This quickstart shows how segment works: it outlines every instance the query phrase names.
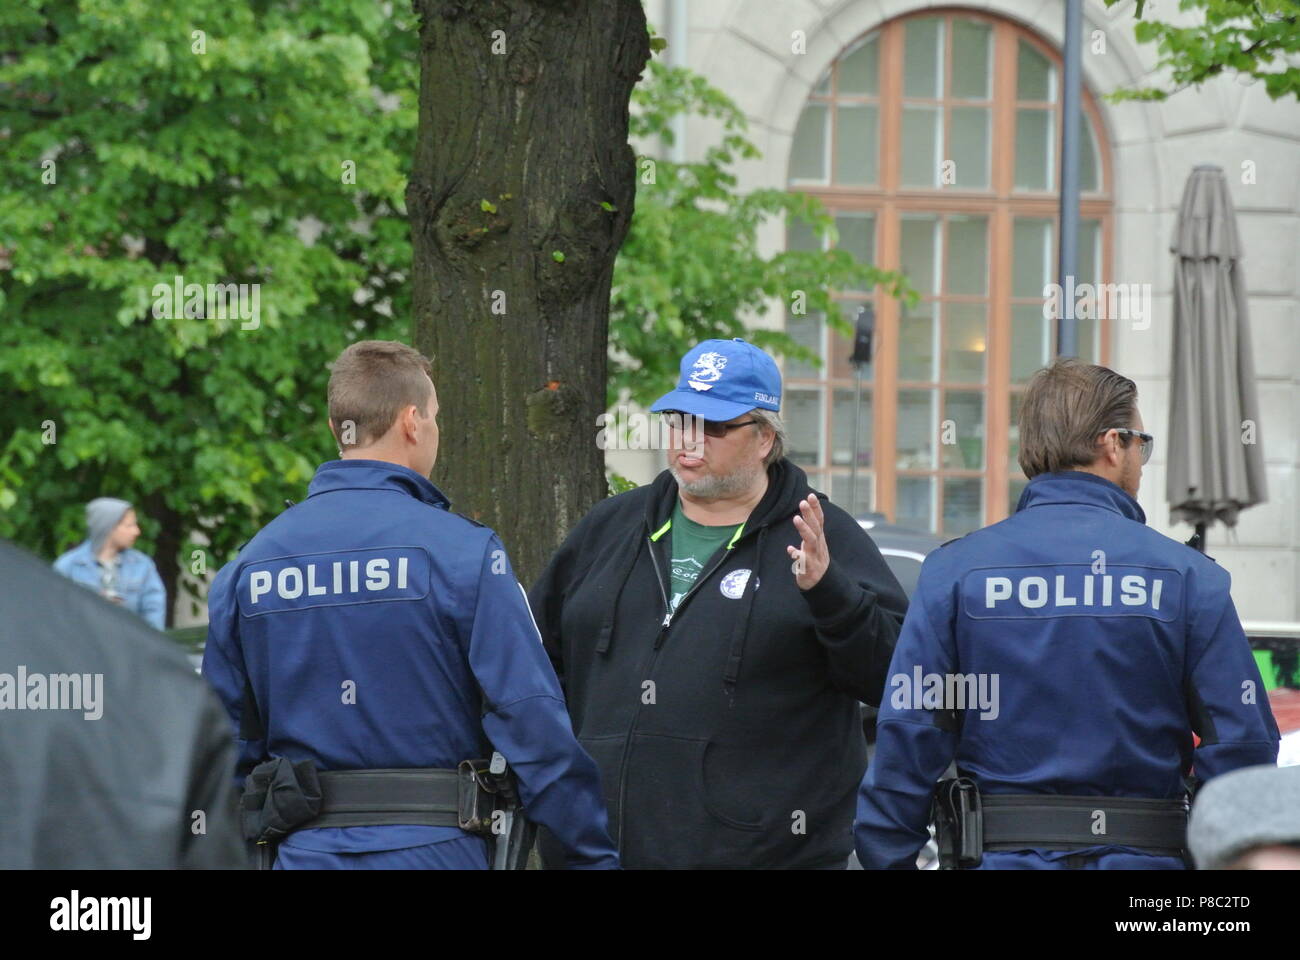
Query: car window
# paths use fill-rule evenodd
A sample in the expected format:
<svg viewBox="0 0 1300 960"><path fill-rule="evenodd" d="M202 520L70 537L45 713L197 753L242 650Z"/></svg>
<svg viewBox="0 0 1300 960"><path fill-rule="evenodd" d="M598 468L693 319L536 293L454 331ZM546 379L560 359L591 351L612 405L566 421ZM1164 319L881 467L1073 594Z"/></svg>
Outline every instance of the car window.
<svg viewBox="0 0 1300 960"><path fill-rule="evenodd" d="M908 598L910 599L917 585L922 565L920 561L908 556L895 555L881 551L890 569L903 588Z"/></svg>

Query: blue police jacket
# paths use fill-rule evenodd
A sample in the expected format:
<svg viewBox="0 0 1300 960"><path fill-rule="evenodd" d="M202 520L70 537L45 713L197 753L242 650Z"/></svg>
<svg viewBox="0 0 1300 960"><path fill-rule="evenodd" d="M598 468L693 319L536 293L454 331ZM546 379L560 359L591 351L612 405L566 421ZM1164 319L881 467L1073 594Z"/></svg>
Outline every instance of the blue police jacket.
<svg viewBox="0 0 1300 960"><path fill-rule="evenodd" d="M1231 598L1229 573L1196 551L1147 528L1142 507L1120 487L1091 473L1067 471L1032 478L1013 516L937 549L926 559L893 656L877 725L877 750L860 788L855 829L857 855L865 868L911 868L926 839L932 789L951 761L987 794L1056 794L1166 799L1184 795L1184 775L1192 769L1202 781L1243 766L1276 762L1279 737L1260 675ZM1102 847L1094 855L1139 853L1122 847Z"/></svg>
<svg viewBox="0 0 1300 960"><path fill-rule="evenodd" d="M349 458L320 465L305 501L287 510L261 530L216 577L209 594L210 625L202 670L223 701L238 731L237 779L271 755L311 761L321 770L392 768L454 768L463 760L501 752L517 775L526 816L555 833L574 867L616 867L618 857L609 838L597 767L573 736L564 699L526 602L498 537L489 529L449 512L447 501L429 480L398 464ZM311 829L292 834L283 843L319 851L349 853L404 849L468 836L456 828L411 825Z"/></svg>
<svg viewBox="0 0 1300 960"><path fill-rule="evenodd" d="M154 563L147 555L133 549L127 549L118 554L117 592L122 596L122 605L158 630L164 630L166 611L166 591ZM56 572L98 593L101 587L101 570L91 548L91 542L87 540L58 557L52 566Z"/></svg>

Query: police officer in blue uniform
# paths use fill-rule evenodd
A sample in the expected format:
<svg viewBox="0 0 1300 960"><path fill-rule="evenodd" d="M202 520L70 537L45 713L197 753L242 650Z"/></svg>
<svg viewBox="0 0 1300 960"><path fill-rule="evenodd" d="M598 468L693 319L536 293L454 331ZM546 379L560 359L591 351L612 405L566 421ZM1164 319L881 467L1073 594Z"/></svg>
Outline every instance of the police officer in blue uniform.
<svg viewBox="0 0 1300 960"><path fill-rule="evenodd" d="M877 725L877 750L860 788L854 838L859 859L866 868L914 869L933 807L945 867L992 869L1183 869L1188 775L1201 782L1237 768L1275 762L1279 738L1261 679L1231 598L1229 575L1209 558L1148 528L1135 495L1154 440L1143 431L1134 382L1107 369L1067 358L1037 373L1028 385L1020 420L1020 463L1030 480L1012 517L945 545L927 558L895 651ZM958 777L935 784L954 760Z"/></svg>
<svg viewBox="0 0 1300 960"><path fill-rule="evenodd" d="M574 738L561 690L501 543L492 530L450 512L447 501L428 479L438 452L437 401L426 358L397 342L364 341L345 349L333 366L329 387L330 426L340 446L341 459L320 465L304 502L291 507L262 529L216 577L209 595L210 626L203 668L238 729L238 779L247 778L243 807L247 836L277 850L274 868L484 869L509 805L487 810L488 789L515 790L528 821L544 825L561 841L570 868L616 868L596 766ZM493 755L513 771L514 781L462 763ZM490 828L482 835L460 828L466 821Z"/></svg>

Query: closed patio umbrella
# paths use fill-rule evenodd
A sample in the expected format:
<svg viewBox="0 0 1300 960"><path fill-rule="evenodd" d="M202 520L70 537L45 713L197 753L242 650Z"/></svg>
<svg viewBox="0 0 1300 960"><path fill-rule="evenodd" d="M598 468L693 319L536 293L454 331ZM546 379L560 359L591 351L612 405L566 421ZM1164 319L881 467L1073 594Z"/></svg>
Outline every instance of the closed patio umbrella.
<svg viewBox="0 0 1300 960"><path fill-rule="evenodd" d="M1240 261L1242 254L1233 206L1222 169L1205 165L1194 168L1186 184L1171 246L1175 259L1173 318L1174 325L1167 492L1173 520L1195 524L1203 551L1205 528L1217 521L1233 527L1241 510L1266 500L1266 485L1249 328L1245 282Z"/></svg>

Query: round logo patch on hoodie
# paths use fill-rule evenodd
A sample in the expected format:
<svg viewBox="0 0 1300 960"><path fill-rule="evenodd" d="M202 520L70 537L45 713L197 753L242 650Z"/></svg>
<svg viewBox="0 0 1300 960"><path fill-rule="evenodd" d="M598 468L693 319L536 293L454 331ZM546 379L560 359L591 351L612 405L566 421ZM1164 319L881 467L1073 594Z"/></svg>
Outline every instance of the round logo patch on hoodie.
<svg viewBox="0 0 1300 960"><path fill-rule="evenodd" d="M732 599L741 599L751 573L751 569L738 569L726 575L720 582L720 590L723 595Z"/></svg>

